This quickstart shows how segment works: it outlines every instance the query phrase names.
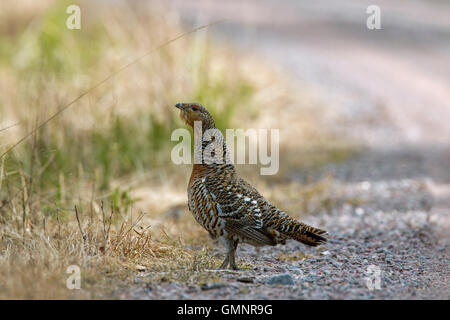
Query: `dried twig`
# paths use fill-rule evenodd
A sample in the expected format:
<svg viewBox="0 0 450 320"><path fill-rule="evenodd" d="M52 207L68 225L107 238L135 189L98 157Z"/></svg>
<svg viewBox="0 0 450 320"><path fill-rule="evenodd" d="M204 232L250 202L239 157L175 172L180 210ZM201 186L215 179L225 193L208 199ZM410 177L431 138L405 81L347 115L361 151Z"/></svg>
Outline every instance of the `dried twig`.
<svg viewBox="0 0 450 320"><path fill-rule="evenodd" d="M20 122L18 122L14 124L0 129L0 132L7 130L20 124Z"/></svg>
<svg viewBox="0 0 450 320"><path fill-rule="evenodd" d="M78 224L83 240L86 241L87 238L85 234L82 229L79 217L77 206L75 204L74 208L75 206L75 211Z"/></svg>
<svg viewBox="0 0 450 320"><path fill-rule="evenodd" d="M4 176L4 170L5 162L6 158L3 158L1 163L0 172L0 190L2 189L2 185Z"/></svg>
<svg viewBox="0 0 450 320"><path fill-rule="evenodd" d="M112 218L114 213L114 208L112 205L111 209L111 213L109 218L109 222L107 223L105 215L104 207L104 203L102 199L101 204L102 218L103 226L103 230L105 245L106 247L106 242L107 242L109 238L110 230L112 222Z"/></svg>

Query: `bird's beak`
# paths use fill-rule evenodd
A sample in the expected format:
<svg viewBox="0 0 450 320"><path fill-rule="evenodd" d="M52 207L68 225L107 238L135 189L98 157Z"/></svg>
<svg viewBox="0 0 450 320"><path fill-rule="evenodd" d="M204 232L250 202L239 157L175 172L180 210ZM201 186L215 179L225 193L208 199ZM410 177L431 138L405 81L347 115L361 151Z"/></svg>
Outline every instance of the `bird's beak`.
<svg viewBox="0 0 450 320"><path fill-rule="evenodd" d="M185 123L189 124L188 122L187 109L185 104L182 103L179 103L175 104L176 109L177 108L180 109L180 117Z"/></svg>

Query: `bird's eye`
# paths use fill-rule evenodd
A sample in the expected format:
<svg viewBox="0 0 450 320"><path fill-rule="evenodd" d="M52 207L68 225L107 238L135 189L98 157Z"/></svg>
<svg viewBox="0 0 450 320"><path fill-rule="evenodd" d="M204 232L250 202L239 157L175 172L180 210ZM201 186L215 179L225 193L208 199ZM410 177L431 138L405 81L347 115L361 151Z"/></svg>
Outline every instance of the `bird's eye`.
<svg viewBox="0 0 450 320"><path fill-rule="evenodd" d="M195 106L192 106L192 110L194 111L198 111L199 110L197 106L193 105Z"/></svg>

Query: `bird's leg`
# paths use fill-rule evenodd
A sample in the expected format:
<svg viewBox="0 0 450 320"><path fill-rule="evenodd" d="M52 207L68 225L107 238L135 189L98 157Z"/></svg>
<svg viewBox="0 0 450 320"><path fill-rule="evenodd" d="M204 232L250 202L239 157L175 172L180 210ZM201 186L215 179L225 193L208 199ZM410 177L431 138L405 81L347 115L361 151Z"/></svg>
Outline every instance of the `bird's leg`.
<svg viewBox="0 0 450 320"><path fill-rule="evenodd" d="M230 249L232 246L231 239L227 237L221 237L220 239L222 243L223 243L227 250L226 256L223 262L219 268L220 269L226 269L229 264L230 258Z"/></svg>
<svg viewBox="0 0 450 320"><path fill-rule="evenodd" d="M239 270L239 269L236 264L235 259L235 254L238 244L238 240L233 241L232 239L232 244L230 245L230 249L228 254L229 256L230 264L230 268L233 270Z"/></svg>
<svg viewBox="0 0 450 320"><path fill-rule="evenodd" d="M227 265L228 267L229 261L229 255L228 252L225 259L219 268L220 269L226 269Z"/></svg>
<svg viewBox="0 0 450 320"><path fill-rule="evenodd" d="M234 270L238 270L235 260L235 254L238 244L238 240L234 240L229 238L226 238L224 242L227 249L227 253L225 259L219 268L220 269L226 269L227 266L230 265L230 269Z"/></svg>

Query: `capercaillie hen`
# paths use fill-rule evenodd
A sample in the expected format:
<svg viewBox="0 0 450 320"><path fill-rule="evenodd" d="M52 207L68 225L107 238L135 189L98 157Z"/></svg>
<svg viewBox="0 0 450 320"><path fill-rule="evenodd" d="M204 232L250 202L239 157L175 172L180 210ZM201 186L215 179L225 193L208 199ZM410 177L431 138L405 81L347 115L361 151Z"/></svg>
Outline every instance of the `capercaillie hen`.
<svg viewBox="0 0 450 320"><path fill-rule="evenodd" d="M180 110L180 117L195 130L202 130L202 135L213 130L216 142L220 143L220 152L209 157L206 149L211 142L202 141L202 157L200 163L194 163L188 186L188 206L196 221L208 231L213 238L219 238L225 245L227 249L227 255L220 268L225 268L229 265L231 269L237 269L235 258L235 253L239 242L244 242L256 246L285 244L287 239L293 239L310 246L316 246L327 241L325 237L326 231L303 224L276 207L247 182L237 175L234 165L229 160L226 144L222 134L216 128L212 117L205 107L197 103L178 103L174 106ZM201 124L201 126L194 126L194 124Z"/></svg>

